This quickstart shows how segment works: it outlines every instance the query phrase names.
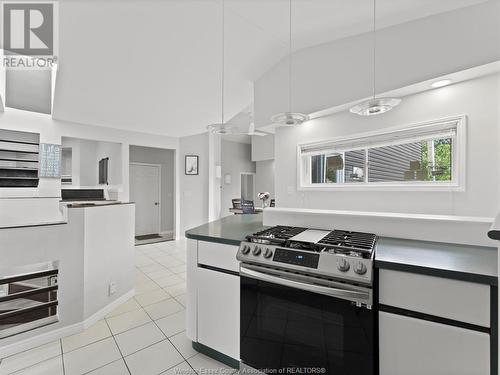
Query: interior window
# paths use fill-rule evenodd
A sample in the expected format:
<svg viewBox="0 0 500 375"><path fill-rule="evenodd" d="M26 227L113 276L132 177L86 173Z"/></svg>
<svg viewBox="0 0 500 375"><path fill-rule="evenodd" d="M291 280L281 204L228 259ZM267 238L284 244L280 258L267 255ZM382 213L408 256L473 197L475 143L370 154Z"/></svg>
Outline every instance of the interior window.
<svg viewBox="0 0 500 375"><path fill-rule="evenodd" d="M350 186L354 185L373 186L408 186L417 185L421 186L458 183L458 144L463 142L458 139L459 127L462 117L454 121L444 121L370 135L364 134L354 137L303 145L299 145L300 159L300 182L302 187Z"/></svg>

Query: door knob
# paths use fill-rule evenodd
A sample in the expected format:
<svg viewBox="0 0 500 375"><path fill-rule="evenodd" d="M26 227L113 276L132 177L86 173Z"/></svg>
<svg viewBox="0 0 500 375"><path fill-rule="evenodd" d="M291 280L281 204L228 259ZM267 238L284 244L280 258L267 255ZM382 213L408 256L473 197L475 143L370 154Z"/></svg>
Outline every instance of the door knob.
<svg viewBox="0 0 500 375"><path fill-rule="evenodd" d="M155 202L154 205L157 206L159 205L159 202Z"/></svg>

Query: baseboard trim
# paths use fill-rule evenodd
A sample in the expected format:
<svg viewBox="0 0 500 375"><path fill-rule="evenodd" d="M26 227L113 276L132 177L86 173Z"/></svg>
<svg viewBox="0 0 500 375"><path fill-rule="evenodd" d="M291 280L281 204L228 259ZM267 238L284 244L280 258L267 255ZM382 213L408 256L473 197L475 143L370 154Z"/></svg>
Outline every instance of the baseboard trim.
<svg viewBox="0 0 500 375"><path fill-rule="evenodd" d="M229 356L209 347L197 342L192 341L192 345L193 349L214 359L226 365L235 369L239 370L240 366L240 362L237 360Z"/></svg>
<svg viewBox="0 0 500 375"><path fill-rule="evenodd" d="M96 323L102 319L116 308L131 298L135 295L135 289L132 289L112 302L83 321L84 329L85 329Z"/></svg>
<svg viewBox="0 0 500 375"><path fill-rule="evenodd" d="M168 230L164 231L160 231L159 234L159 235L164 236L170 236L175 237L174 235L174 231L172 230Z"/></svg>
<svg viewBox="0 0 500 375"><path fill-rule="evenodd" d="M36 336L30 337L20 341L1 347L0 348L0 358L4 358L48 343L62 338L68 336L79 333L83 331L103 318L117 307L135 295L135 289L132 289L86 319L81 322L61 327L57 329L46 332Z"/></svg>

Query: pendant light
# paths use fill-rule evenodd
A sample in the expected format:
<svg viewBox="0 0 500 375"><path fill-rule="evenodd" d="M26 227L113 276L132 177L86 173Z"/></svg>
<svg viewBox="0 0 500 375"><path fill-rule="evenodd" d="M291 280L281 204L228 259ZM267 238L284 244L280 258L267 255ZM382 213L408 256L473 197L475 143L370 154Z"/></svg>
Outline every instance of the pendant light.
<svg viewBox="0 0 500 375"><path fill-rule="evenodd" d="M308 120L309 116L305 114L296 112L292 112L292 0L289 0L289 53L288 60L289 64L288 68L289 70L288 105L288 112L284 112L276 114L272 116L271 121L275 124L283 126L294 126L299 125Z"/></svg>
<svg viewBox="0 0 500 375"><path fill-rule="evenodd" d="M363 116L369 116L374 115L381 114L388 111L392 109L401 103L401 99L397 98L376 98L376 49L377 45L376 40L376 0L373 0L373 30L372 34L373 42L373 88L372 98L364 101L350 108L350 112Z"/></svg>
<svg viewBox="0 0 500 375"><path fill-rule="evenodd" d="M221 123L211 124L207 126L208 131L214 134L224 135L228 135L237 134L238 127L234 125L224 122L224 106L225 76L225 0L221 0L222 16L222 28L221 26L222 34L222 53L221 76Z"/></svg>

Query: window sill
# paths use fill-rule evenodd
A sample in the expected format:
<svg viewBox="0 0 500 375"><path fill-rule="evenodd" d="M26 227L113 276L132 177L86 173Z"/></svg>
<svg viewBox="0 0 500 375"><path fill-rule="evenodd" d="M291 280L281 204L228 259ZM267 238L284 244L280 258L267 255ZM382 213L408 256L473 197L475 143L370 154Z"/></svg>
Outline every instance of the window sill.
<svg viewBox="0 0 500 375"><path fill-rule="evenodd" d="M300 185L297 187L297 191L383 191L422 192L465 192L465 186L455 183L414 183L410 184L392 183L373 183L369 184L363 183L352 183L350 184L326 184L304 185Z"/></svg>

